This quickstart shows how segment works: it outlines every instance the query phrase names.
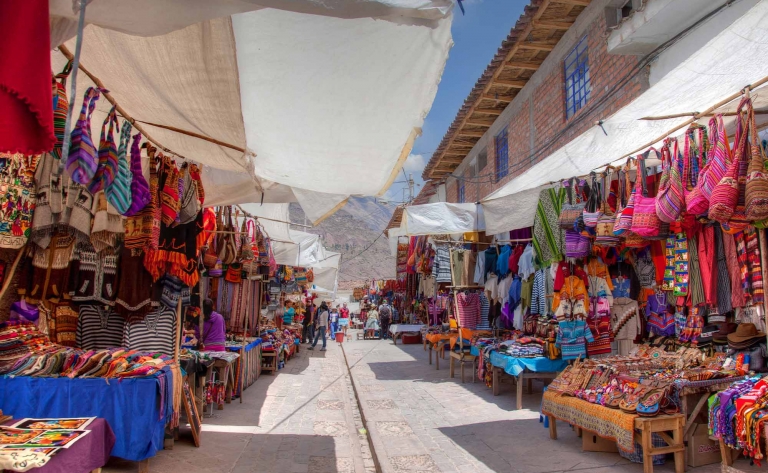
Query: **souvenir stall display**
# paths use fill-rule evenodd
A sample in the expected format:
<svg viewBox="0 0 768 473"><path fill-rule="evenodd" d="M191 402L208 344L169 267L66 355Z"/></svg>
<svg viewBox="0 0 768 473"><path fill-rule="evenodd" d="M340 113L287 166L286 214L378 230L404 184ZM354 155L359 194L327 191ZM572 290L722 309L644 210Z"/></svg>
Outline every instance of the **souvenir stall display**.
<svg viewBox="0 0 768 473"><path fill-rule="evenodd" d="M738 404L730 399L737 392L749 393L744 402L755 396L751 384L736 380L748 372L765 371L766 351L763 267L766 263L765 221L768 217L768 201L764 196L768 185L761 173L766 157L764 144L759 141L754 123L754 112L749 94L745 93L738 107L735 137L730 143L720 114L713 117L707 127L694 124L679 138L666 138L660 150L652 149L632 159L618 171L618 181L611 179L614 170L610 168L602 175L542 191L534 229L534 248L538 264L549 262L554 292L551 304L563 358L577 361L546 390L542 411L618 441L621 452L635 452L632 436L636 416L655 417L663 414L682 413L685 424L680 433L689 441L709 400L711 430L719 395L710 394L729 387L728 409ZM728 446L741 448L759 458L759 442L727 433L740 429L735 409L726 422L714 429ZM621 409L622 415L603 414L606 409ZM651 172L659 161L663 167L660 176ZM534 287L534 298L543 291ZM599 426L588 419L602 419Z"/></svg>
<svg viewBox="0 0 768 473"><path fill-rule="evenodd" d="M244 222L240 233L232 226L231 209L206 209L201 167L184 158L166 156L132 129L132 123L117 116L117 105L110 108L97 143L91 135L91 115L106 91L92 87L86 91L67 155L62 154L63 129L52 152L36 156L0 154L0 178L9 190L0 223L0 247L18 250L15 262L4 272L4 295L14 298L9 321L1 323L0 376L1 408L19 417L96 416L106 419L116 435L113 456L143 462L163 446L165 430L179 427L186 379L179 365L189 372L206 368L198 357L179 356L183 325L201 341L206 337L199 307L206 296L218 302L228 330L241 336L258 332L261 285L251 277L269 265L269 241L256 222ZM68 104L63 84L70 68L55 78L54 113L60 115ZM5 292L12 280L18 289L16 295ZM109 384L97 378L121 380ZM23 400L39 399L33 406Z"/></svg>

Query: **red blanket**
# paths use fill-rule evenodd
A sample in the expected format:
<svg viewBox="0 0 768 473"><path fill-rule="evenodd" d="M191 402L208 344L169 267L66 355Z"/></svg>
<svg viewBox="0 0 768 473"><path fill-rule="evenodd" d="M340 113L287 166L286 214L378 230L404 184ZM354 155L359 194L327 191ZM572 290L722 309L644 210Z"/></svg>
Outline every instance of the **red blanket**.
<svg viewBox="0 0 768 473"><path fill-rule="evenodd" d="M53 124L49 11L48 0L24 0L0 2L0 80L0 152L22 153L28 155L38 154L52 150L56 141Z"/></svg>

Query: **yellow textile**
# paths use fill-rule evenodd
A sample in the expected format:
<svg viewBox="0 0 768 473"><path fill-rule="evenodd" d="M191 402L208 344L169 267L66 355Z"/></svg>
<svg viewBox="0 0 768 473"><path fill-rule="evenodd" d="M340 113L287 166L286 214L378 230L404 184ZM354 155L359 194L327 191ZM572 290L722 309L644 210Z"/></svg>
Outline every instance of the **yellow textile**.
<svg viewBox="0 0 768 473"><path fill-rule="evenodd" d="M441 341L445 341L450 340L451 336L448 334L427 334L425 338L428 342L434 346L435 346Z"/></svg>
<svg viewBox="0 0 768 473"><path fill-rule="evenodd" d="M618 448L628 452L634 452L634 422L638 415L628 414L618 409L612 409L573 397L560 395L552 391L548 391L543 394L542 407L542 412L581 428L595 433L602 437L617 441Z"/></svg>
<svg viewBox="0 0 768 473"><path fill-rule="evenodd" d="M610 275L608 271L608 267L604 263L597 259L593 258L584 268L589 276L596 276L605 279L607 284L611 291L615 288L614 287Z"/></svg>

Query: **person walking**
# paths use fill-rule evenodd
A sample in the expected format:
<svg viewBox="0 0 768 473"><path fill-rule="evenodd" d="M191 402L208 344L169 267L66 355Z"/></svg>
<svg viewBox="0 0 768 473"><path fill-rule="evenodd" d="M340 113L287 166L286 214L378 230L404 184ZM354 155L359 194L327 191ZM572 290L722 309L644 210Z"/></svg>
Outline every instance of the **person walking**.
<svg viewBox="0 0 768 473"><path fill-rule="evenodd" d="M392 318L392 309L388 302L388 300L384 299L378 310L381 328L381 339L388 339L388 334L389 326L391 322Z"/></svg>
<svg viewBox="0 0 768 473"><path fill-rule="evenodd" d="M340 330L342 330L344 334L345 340L348 335L348 329L350 322L350 312L347 306L347 302L344 302L342 307L339 310L339 324Z"/></svg>
<svg viewBox="0 0 768 473"><path fill-rule="evenodd" d="M315 335L313 344L307 350L313 350L315 346L316 346L321 335L323 343L320 351L325 351L327 342L326 335L329 325L329 320L330 312L328 306L324 300L317 312L316 322L317 320L317 329Z"/></svg>
<svg viewBox="0 0 768 473"><path fill-rule="evenodd" d="M334 338L336 333L339 330L338 323L339 318L338 305L331 310L330 315L330 325L331 337Z"/></svg>
<svg viewBox="0 0 768 473"><path fill-rule="evenodd" d="M367 317L365 325L365 338L367 339L374 338L376 330L380 330L379 319L379 315L375 305L368 310Z"/></svg>

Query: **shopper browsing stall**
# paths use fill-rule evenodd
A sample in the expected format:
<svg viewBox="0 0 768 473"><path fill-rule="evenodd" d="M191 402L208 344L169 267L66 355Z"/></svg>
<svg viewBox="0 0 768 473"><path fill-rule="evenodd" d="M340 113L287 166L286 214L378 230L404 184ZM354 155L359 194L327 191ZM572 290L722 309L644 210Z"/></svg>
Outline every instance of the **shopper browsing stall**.
<svg viewBox="0 0 768 473"><path fill-rule="evenodd" d="M202 345L201 350L210 351L225 351L226 330L225 325L225 321L222 315L213 310L214 305L212 299L205 299L203 303L203 309L204 321L202 338L199 332L199 328L195 327L195 337L200 340Z"/></svg>

